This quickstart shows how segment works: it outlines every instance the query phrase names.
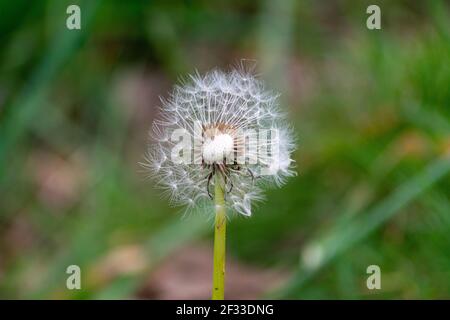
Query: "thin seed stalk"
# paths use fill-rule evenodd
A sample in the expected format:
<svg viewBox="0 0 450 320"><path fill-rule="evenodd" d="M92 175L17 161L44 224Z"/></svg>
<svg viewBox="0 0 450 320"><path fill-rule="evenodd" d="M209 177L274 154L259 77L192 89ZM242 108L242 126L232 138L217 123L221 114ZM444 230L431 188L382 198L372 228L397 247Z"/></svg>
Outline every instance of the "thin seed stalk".
<svg viewBox="0 0 450 320"><path fill-rule="evenodd" d="M220 175L215 175L215 224L214 243L213 278L212 300L224 300L224 289L225 267L226 229L226 216L224 192L223 184Z"/></svg>

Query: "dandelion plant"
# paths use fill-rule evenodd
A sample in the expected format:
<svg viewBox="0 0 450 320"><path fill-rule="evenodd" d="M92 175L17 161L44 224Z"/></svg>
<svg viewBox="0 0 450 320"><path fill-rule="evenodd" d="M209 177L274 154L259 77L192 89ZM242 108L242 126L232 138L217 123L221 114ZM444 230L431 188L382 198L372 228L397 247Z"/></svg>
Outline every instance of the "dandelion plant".
<svg viewBox="0 0 450 320"><path fill-rule="evenodd" d="M226 224L229 217L234 213L249 217L252 213L252 204L263 199L262 188L266 186L281 186L289 176L295 174L291 154L295 147L292 132L277 102L277 95L265 89L263 83L249 72L239 69L227 73L215 70L202 75L194 74L175 87L167 100L162 100L161 115L153 124L151 132L152 142L147 153L145 165L172 204L184 206L186 211L200 210L214 214L215 226L212 299L224 299L225 251Z"/></svg>

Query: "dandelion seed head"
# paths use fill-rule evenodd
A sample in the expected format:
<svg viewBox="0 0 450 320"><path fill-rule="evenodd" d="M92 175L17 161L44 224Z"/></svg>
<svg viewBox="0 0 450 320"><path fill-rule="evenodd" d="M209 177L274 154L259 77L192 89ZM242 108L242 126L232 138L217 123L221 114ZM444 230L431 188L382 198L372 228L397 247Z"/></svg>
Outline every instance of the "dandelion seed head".
<svg viewBox="0 0 450 320"><path fill-rule="evenodd" d="M263 199L262 190L264 186L271 185L281 186L289 176L294 175L292 153L295 148L292 131L286 123L286 118L279 108L276 94L265 89L263 83L249 72L242 70L233 70L227 73L215 70L202 75L192 75L175 87L167 99L161 99L160 116L153 124L150 135L152 140L143 165L155 178L156 184L170 200L173 205L184 205L188 210L215 206L211 198L216 181L213 176L220 175L224 181L225 205L229 212L236 212L249 217L252 212L252 204Z"/></svg>

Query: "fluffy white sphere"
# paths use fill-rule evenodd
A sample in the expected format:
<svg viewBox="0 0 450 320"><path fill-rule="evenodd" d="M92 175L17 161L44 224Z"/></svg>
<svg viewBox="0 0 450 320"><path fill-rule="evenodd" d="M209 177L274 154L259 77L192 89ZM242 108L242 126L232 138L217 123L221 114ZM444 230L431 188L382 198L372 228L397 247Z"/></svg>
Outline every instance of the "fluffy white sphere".
<svg viewBox="0 0 450 320"><path fill-rule="evenodd" d="M151 134L153 140L150 146L144 165L154 177L158 186L161 187L175 205L186 205L188 209L203 207L213 208L214 204L211 200L211 192L214 179L210 179L212 175L221 174L226 182L225 203L230 212L237 212L247 216L251 215L252 203L262 199L262 187L269 184L282 185L287 177L293 175L291 154L295 147L290 129L277 103L277 95L265 90L263 84L248 72L234 70L228 73L212 71L202 76L197 74L189 77L189 81L175 87L168 100L163 102L160 118L154 122ZM173 154L177 155L180 145L180 141L172 139L174 130L184 130L190 138L180 146L189 147L193 150L182 162L173 160ZM267 132L271 132L266 140L260 138ZM235 161L226 162L229 157Z"/></svg>

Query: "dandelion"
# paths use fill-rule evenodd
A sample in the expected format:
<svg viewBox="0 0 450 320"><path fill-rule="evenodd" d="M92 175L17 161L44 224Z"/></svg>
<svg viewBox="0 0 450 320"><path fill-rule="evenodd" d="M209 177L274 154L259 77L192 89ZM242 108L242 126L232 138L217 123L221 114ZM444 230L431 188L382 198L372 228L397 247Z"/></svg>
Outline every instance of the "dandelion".
<svg viewBox="0 0 450 320"><path fill-rule="evenodd" d="M249 72L242 70L233 70L228 73L216 70L202 76L197 74L175 87L168 99L162 101L161 117L153 123L151 134L153 142L148 151L144 165L172 204L185 206L187 212L196 209L215 213L214 267L213 284L213 299L224 299L225 234L227 217L233 213L251 216L253 203L263 199L262 190L265 186L280 186L285 182L286 178L295 174L291 157L294 147L292 131L279 107L276 95L265 89L263 83Z"/></svg>

